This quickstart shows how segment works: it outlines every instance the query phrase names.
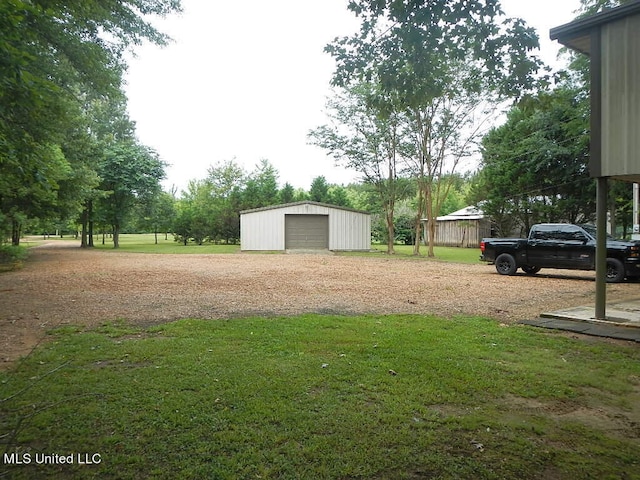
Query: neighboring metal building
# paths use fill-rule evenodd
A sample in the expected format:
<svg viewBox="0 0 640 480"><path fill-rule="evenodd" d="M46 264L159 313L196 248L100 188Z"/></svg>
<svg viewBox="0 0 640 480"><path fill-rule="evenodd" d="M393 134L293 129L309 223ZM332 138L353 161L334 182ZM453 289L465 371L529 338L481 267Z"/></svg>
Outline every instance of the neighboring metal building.
<svg viewBox="0 0 640 480"><path fill-rule="evenodd" d="M481 210L473 206L469 206L445 216L436 217L436 233L435 246L445 246L471 248L479 248L482 238L491 236L491 220L485 216ZM422 219L424 239L428 239L428 219Z"/></svg>
<svg viewBox="0 0 640 480"><path fill-rule="evenodd" d="M241 250L260 250L275 251L300 249L339 250L369 250L371 246L371 225L370 214L362 211L310 201L304 201L289 204L277 205L240 212L240 226Z"/></svg>

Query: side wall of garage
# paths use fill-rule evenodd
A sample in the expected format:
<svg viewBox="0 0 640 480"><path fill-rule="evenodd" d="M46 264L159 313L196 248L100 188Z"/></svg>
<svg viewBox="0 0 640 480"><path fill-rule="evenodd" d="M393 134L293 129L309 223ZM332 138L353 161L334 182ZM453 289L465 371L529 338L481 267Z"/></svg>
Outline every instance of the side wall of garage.
<svg viewBox="0 0 640 480"><path fill-rule="evenodd" d="M251 212L242 212L240 216L240 234L241 250L271 250L275 251L284 250L285 240L284 236L285 230L284 221L285 217L283 212L279 209L264 210Z"/></svg>
<svg viewBox="0 0 640 480"><path fill-rule="evenodd" d="M371 239L371 223L369 214L362 212L310 202L303 202L241 212L240 218L241 250L272 250L276 251L285 250L286 217L294 215L316 215L328 217L328 249L333 250L369 250Z"/></svg>
<svg viewBox="0 0 640 480"><path fill-rule="evenodd" d="M369 214L347 210L333 209L329 217L329 250L369 250L371 247L371 218Z"/></svg>

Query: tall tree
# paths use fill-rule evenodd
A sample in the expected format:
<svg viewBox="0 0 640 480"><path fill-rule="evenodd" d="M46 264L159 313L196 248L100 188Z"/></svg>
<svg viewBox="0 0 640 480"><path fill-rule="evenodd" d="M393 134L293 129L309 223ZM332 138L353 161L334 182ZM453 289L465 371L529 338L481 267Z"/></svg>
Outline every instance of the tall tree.
<svg viewBox="0 0 640 480"><path fill-rule="evenodd" d="M135 123L129 119L126 106L126 97L120 93L107 97L97 97L78 94L80 98L84 98L83 113L85 125L82 132L88 144L86 149L71 148L68 154L78 158L82 167L86 169L93 169L97 174L106 164L106 157L110 147L117 144L133 144L138 145L135 135ZM106 229L108 225L113 229L113 223L108 218L108 209L96 207L107 205L105 199L109 192L104 182L97 182L75 193L83 202L82 210L80 215L81 231L81 247L93 247L93 232L94 226L97 218Z"/></svg>
<svg viewBox="0 0 640 480"><path fill-rule="evenodd" d="M219 163L209 168L206 181L211 187L211 196L214 202L214 209L212 215L215 220L215 228L214 233L210 238L214 241L224 241L228 243L234 243L238 241L240 232L239 212L242 208L242 195L247 176L243 168L237 164L235 160L231 160Z"/></svg>
<svg viewBox="0 0 640 480"><path fill-rule="evenodd" d="M328 151L337 163L360 173L365 181L376 193L383 208L387 231L387 254L394 254L394 211L396 201L404 196L405 192L398 180L403 161L401 127L403 117L394 103L385 99L379 88L369 83L361 83L335 94L327 103L327 112L330 122L311 131L308 135L312 143L321 147Z"/></svg>
<svg viewBox="0 0 640 480"><path fill-rule="evenodd" d="M341 185L330 185L328 191L328 203L333 205L351 208L353 207L349 198L347 189Z"/></svg>
<svg viewBox="0 0 640 480"><path fill-rule="evenodd" d="M313 179L310 187L309 194L309 199L312 201L324 203L330 203L329 186L324 176L318 176Z"/></svg>
<svg viewBox="0 0 640 480"><path fill-rule="evenodd" d="M588 174L587 163L589 148L588 126L589 122L588 104L580 90L562 87L523 101L509 112L507 120L503 125L492 130L483 140L482 168L476 193L477 199L482 200L483 211L492 217L500 234L507 235L515 228L521 225L526 232L534 222L587 222L595 217L595 196L594 185Z"/></svg>
<svg viewBox="0 0 640 480"><path fill-rule="evenodd" d="M104 145L96 135L92 133L93 118L85 107L84 111L79 111L74 122L65 130L62 148L65 158L69 161L72 171L71 177L61 183L59 192L60 206L57 218L62 221L76 221L80 218L82 234L81 239L81 247L93 246L92 227L92 213L93 201L104 196L103 192L98 190L100 180L96 170L104 154Z"/></svg>
<svg viewBox="0 0 640 480"><path fill-rule="evenodd" d="M249 175L246 181L243 194L243 207L247 209L262 207L277 204L279 200L278 179L278 174L276 169L272 166L268 160L263 159Z"/></svg>
<svg viewBox="0 0 640 480"><path fill-rule="evenodd" d="M188 183L187 191L183 191L180 199L176 204L177 211L173 229L176 241L181 241L185 246L192 238L196 244L200 245L208 238L214 238L216 234L216 213L215 200L212 194L212 187L211 183L204 180L193 180Z"/></svg>
<svg viewBox="0 0 640 480"><path fill-rule="evenodd" d="M102 180L101 189L108 193L101 203L107 218L113 229L113 242L114 248L119 248L119 236L121 228L127 215L131 212L137 201L143 201L146 197L156 195L161 191L159 183L164 176L164 164L159 158L156 152L149 148L131 141L120 141L108 146L103 160L99 170L99 174Z"/></svg>
<svg viewBox="0 0 640 480"><path fill-rule="evenodd" d="M80 91L97 97L110 97L120 93L124 67L123 54L127 48L145 40L164 45L168 38L156 30L148 21L148 15L163 15L180 10L180 0L73 0L65 2L46 0L12 0L0 2L0 177L7 183L0 183L0 206L4 220L16 223L16 218L33 216L32 209L11 205L16 192L24 206L35 201L42 207L48 202L50 207L55 207L58 177L59 156L49 154L66 144L65 132L82 109L85 95L77 95ZM47 197L35 200L35 196L48 184L50 192ZM19 192L7 187L19 184L24 188Z"/></svg>
<svg viewBox="0 0 640 480"><path fill-rule="evenodd" d="M278 194L278 198L280 203L285 204L289 203L294 202L295 198L295 189L290 183L286 182L280 190Z"/></svg>
<svg viewBox="0 0 640 480"><path fill-rule="evenodd" d="M499 234L508 235L516 228L528 229L532 223L543 221L585 222L593 219L595 214L595 188L587 173L587 159L589 152L589 58L571 51L568 69L557 74L558 87L550 91L542 91L535 97L525 99L510 111L505 124L491 131L483 141L483 156L482 169L478 177L480 183L474 188L475 201L483 200L483 210L492 216ZM588 16L626 2L617 0L581 0L581 7L576 13L580 16ZM610 206L629 195L618 195L617 185L613 185ZM624 210L625 202L619 203Z"/></svg>
<svg viewBox="0 0 640 480"><path fill-rule="evenodd" d="M325 48L336 60L337 66L332 82L339 87L367 81L377 82L389 98L397 99L405 114L409 116L414 129L416 149L414 155L419 186L418 210L424 208L430 223L434 225L437 206L432 196L434 183L440 170L440 163L451 156L455 159L460 153L445 154L438 159L433 156L435 151L442 152L443 144L448 148L455 122L442 123L445 118L468 111L468 100L474 102L481 94L486 98L492 94L502 97L518 96L532 84L532 75L542 63L529 53L539 46L535 30L527 27L522 20L504 18L498 0L420 0L412 2L399 2L392 0L352 0L348 8L361 18L361 29L356 35L336 40ZM414 252L419 254L419 228ZM446 126L435 139L440 124ZM431 237L429 255L433 254ZM461 138L459 145L466 144Z"/></svg>
<svg viewBox="0 0 640 480"><path fill-rule="evenodd" d="M158 233L164 232L166 241L168 235L174 223L176 214L176 202L172 194L164 191L161 191L156 194L148 195L142 198L137 210L137 220L135 224L137 229L146 232L154 232L155 244L158 244Z"/></svg>
<svg viewBox="0 0 640 480"><path fill-rule="evenodd" d="M411 157L411 170L417 186L417 209L414 222L414 254L419 255L423 219L427 220L428 242L428 255L433 258L434 252L436 221L456 179L459 165L476 151L483 125L489 117L487 112L482 109L483 100L479 94L473 93L468 94L458 93L450 96L446 95L433 101L425 107L415 109L408 117L408 133L413 139L413 153ZM464 77L462 70L459 76Z"/></svg>

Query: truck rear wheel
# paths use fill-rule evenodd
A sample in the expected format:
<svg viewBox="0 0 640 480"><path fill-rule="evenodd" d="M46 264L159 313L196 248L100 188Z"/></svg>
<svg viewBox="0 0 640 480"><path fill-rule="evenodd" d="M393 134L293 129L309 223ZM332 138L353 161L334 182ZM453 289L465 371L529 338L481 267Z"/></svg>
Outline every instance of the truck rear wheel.
<svg viewBox="0 0 640 480"><path fill-rule="evenodd" d="M534 266L530 266L526 265L521 267L524 272L528 275L533 275L537 273L541 270L541 267Z"/></svg>
<svg viewBox="0 0 640 480"><path fill-rule="evenodd" d="M517 269L516 259L512 255L505 253L503 253L498 256L495 261L495 266L498 273L502 275L507 275L511 276L515 274Z"/></svg>
<svg viewBox="0 0 640 480"><path fill-rule="evenodd" d="M607 258L606 263L606 281L609 283L618 283L623 281L625 277L625 271L624 264L619 260L615 258Z"/></svg>

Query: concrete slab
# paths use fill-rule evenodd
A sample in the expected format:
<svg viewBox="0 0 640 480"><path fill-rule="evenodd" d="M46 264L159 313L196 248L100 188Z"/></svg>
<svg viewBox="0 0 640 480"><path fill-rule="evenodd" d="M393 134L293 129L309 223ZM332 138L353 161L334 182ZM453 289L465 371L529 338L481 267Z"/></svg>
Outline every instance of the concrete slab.
<svg viewBox="0 0 640 480"><path fill-rule="evenodd" d="M640 344L640 329L636 328L621 327L613 325L596 324L573 320L549 319L539 318L537 319L520 321L519 323L536 327L574 332L582 334L636 342Z"/></svg>
<svg viewBox="0 0 640 480"><path fill-rule="evenodd" d="M606 319L595 319L595 305L582 306L569 308L540 314L541 318L560 319L590 322L600 324L640 328L640 298L607 304L606 313Z"/></svg>
<svg viewBox="0 0 640 480"><path fill-rule="evenodd" d="M542 313L538 319L522 321L518 323L544 328L563 330L590 335L633 341L640 343L640 298L617 302L613 302L607 305L605 320L595 319L595 305L573 307L552 312Z"/></svg>
<svg viewBox="0 0 640 480"><path fill-rule="evenodd" d="M333 251L326 249L286 249L285 252L287 254L292 254L313 255L336 255Z"/></svg>

